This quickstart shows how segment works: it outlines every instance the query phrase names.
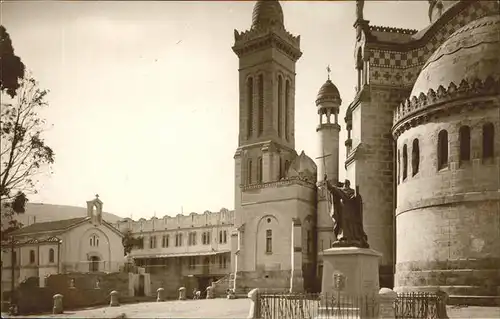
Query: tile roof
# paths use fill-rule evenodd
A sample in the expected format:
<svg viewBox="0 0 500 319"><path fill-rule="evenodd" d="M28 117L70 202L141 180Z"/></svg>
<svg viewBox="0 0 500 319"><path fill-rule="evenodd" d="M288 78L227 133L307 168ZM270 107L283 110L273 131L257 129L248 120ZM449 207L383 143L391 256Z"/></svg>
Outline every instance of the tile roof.
<svg viewBox="0 0 500 319"><path fill-rule="evenodd" d="M81 222L88 217L80 217L76 218L55 221L36 223L12 232L12 235L17 236L30 233L36 233L63 230L69 227Z"/></svg>

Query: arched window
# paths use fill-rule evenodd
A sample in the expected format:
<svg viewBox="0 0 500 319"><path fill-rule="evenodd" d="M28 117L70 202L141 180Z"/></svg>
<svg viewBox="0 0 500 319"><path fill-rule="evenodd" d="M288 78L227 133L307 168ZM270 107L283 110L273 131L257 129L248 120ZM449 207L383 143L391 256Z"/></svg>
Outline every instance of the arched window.
<svg viewBox="0 0 500 319"><path fill-rule="evenodd" d="M252 184L252 161L250 158L247 163L247 180L248 184Z"/></svg>
<svg viewBox="0 0 500 319"><path fill-rule="evenodd" d="M438 151L437 149L438 157L438 170L445 168L448 166L448 132L445 130L441 130L438 135Z"/></svg>
<svg viewBox="0 0 500 319"><path fill-rule="evenodd" d="M262 157L260 157L258 158L257 167L257 183L262 183L263 179L263 168Z"/></svg>
<svg viewBox="0 0 500 319"><path fill-rule="evenodd" d="M285 162L285 168L284 166L285 171L284 172L284 177L288 171L290 164L290 163L287 159Z"/></svg>
<svg viewBox="0 0 500 319"><path fill-rule="evenodd" d="M223 232L223 242L226 243L227 243L227 232L225 229Z"/></svg>
<svg viewBox="0 0 500 319"><path fill-rule="evenodd" d="M419 147L419 141L418 139L414 139L412 143L412 176L414 176L418 173L419 169L420 154Z"/></svg>
<svg viewBox="0 0 500 319"><path fill-rule="evenodd" d="M282 135L282 131L283 121L282 116L283 118L283 80L281 75L279 75L278 78L278 111L277 121L278 123L278 136L281 137Z"/></svg>
<svg viewBox="0 0 500 319"><path fill-rule="evenodd" d="M253 131L253 93L254 95L253 88L253 78L249 78L247 81L247 138L251 138Z"/></svg>
<svg viewBox="0 0 500 319"><path fill-rule="evenodd" d="M55 256L54 249L50 248L52 249L49 249L49 261L50 263L54 263L55 259Z"/></svg>
<svg viewBox="0 0 500 319"><path fill-rule="evenodd" d="M356 63L356 67L358 74L357 89L358 93L361 89L363 85L363 61L361 51L361 49L359 49L357 53Z"/></svg>
<svg viewBox="0 0 500 319"><path fill-rule="evenodd" d="M483 158L490 158L494 157L494 125L491 123L485 123L483 126L482 146L483 152Z"/></svg>
<svg viewBox="0 0 500 319"><path fill-rule="evenodd" d="M399 186L400 183L400 176L401 168L400 151L398 148L397 157L397 182Z"/></svg>
<svg viewBox="0 0 500 319"><path fill-rule="evenodd" d="M266 230L266 253L272 253L272 230Z"/></svg>
<svg viewBox="0 0 500 319"><path fill-rule="evenodd" d="M283 178L283 167L281 158L279 158L278 161L278 165L279 179Z"/></svg>
<svg viewBox="0 0 500 319"><path fill-rule="evenodd" d="M471 139L470 128L467 126L462 126L459 130L459 143L460 151L459 155L460 157L460 161L469 161L470 159L471 147Z"/></svg>
<svg viewBox="0 0 500 319"><path fill-rule="evenodd" d="M163 235L162 238L162 247L164 248L168 247L169 243L169 235Z"/></svg>
<svg viewBox="0 0 500 319"><path fill-rule="evenodd" d="M29 259L31 264L35 263L35 258L36 260L35 256L35 252L34 250L30 250L30 259Z"/></svg>
<svg viewBox="0 0 500 319"><path fill-rule="evenodd" d="M406 180L407 176L408 168L408 157L407 146L408 145L404 144L403 149L403 181Z"/></svg>
<svg viewBox="0 0 500 319"><path fill-rule="evenodd" d="M258 129L259 135L263 133L264 127L264 79L263 74L259 75L259 85L258 89L259 91L258 118L259 119L258 124Z"/></svg>
<svg viewBox="0 0 500 319"><path fill-rule="evenodd" d="M291 113L290 106L290 102L291 97L290 96L291 92L290 87L290 82L291 81L287 80L285 86L285 99L284 120L284 134L287 141L289 138L289 125L290 111Z"/></svg>

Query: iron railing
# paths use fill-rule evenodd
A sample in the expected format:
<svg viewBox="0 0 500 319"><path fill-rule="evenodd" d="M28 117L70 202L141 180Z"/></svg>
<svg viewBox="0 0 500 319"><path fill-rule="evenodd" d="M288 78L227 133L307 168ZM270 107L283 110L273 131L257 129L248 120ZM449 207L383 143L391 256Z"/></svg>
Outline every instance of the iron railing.
<svg viewBox="0 0 500 319"><path fill-rule="evenodd" d="M352 319L357 318L376 318L378 313L378 304L375 296L363 296L357 297L333 294L320 294L316 293L302 294L277 294L261 293L257 295L257 303L256 308L257 314L257 318L268 319L286 319L290 318L303 319L312 319L319 318L323 319L332 318Z"/></svg>
<svg viewBox="0 0 500 319"><path fill-rule="evenodd" d="M432 319L443 318L443 315L438 311L444 307L445 310L446 301L444 295L433 293L414 292L412 293L406 293L398 294L398 297L395 302L395 309L396 319L408 319L421 318Z"/></svg>
<svg viewBox="0 0 500 319"><path fill-rule="evenodd" d="M257 296L255 307L256 318L267 319L351 319L378 318L379 310L379 299L377 295L373 296L352 296L333 294L309 293L275 293L259 292ZM446 300L445 296L438 293L400 293L394 303L395 319L434 319L447 318L446 311Z"/></svg>

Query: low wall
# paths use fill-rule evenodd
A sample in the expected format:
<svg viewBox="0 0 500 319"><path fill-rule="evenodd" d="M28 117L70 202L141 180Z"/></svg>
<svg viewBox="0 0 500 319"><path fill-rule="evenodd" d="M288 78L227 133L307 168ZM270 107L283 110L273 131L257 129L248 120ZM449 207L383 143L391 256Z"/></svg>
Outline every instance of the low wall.
<svg viewBox="0 0 500 319"><path fill-rule="evenodd" d="M110 300L109 296L110 292L114 290L118 291L120 297L128 297L128 273L114 273L110 274L100 273L90 273L86 274L78 273L73 274L58 274L47 277L45 287L38 287L35 280L23 283L19 287L17 291L17 301L19 312L23 314L47 312L51 311L53 306L53 295L58 294L63 294L63 303L64 309L71 309L95 306L107 304ZM96 283L99 279L99 288L96 288ZM74 288L71 283L74 279Z"/></svg>

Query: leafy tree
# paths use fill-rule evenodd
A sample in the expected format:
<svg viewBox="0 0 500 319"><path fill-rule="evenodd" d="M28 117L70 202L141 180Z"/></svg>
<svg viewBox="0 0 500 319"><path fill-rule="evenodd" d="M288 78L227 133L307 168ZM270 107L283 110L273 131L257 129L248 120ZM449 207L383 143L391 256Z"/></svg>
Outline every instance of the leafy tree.
<svg viewBox="0 0 500 319"><path fill-rule="evenodd" d="M1 92L6 92L12 99L16 94L17 89L21 86L20 80L24 79L25 73L25 66L19 57L15 55L11 39L4 26L0 25L0 64L1 68L0 73L0 88Z"/></svg>
<svg viewBox="0 0 500 319"><path fill-rule="evenodd" d="M134 237L132 232L129 228L123 231L124 238L123 236L122 241L122 242L124 249L124 253L125 255L131 252L131 250L135 247L141 247L143 239Z"/></svg>
<svg viewBox="0 0 500 319"><path fill-rule="evenodd" d="M9 99L8 92L2 91L2 101L0 111L0 137L1 145L0 152L1 158L0 169L0 207L2 211L2 229L8 229L12 230L19 227L12 219L15 214L24 213L27 200L27 194L36 193L37 178L44 170L48 166L54 163L55 154L51 148L45 144L42 134L45 130L45 122L40 116L38 112L48 105L45 99L48 91L40 89L33 77L27 75L22 80L14 98ZM10 219L9 226L3 224Z"/></svg>

